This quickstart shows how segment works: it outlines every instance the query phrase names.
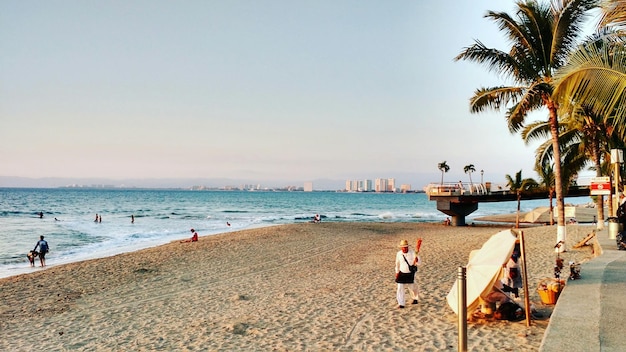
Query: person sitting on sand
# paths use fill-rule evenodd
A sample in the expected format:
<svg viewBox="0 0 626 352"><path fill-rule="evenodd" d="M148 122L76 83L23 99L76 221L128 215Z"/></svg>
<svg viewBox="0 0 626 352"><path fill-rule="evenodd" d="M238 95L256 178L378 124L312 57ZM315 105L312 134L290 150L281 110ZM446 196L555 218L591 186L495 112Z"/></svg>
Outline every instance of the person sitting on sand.
<svg viewBox="0 0 626 352"><path fill-rule="evenodd" d="M314 219L313 217L313 222L316 223L322 222L321 221L321 216L319 214L315 214Z"/></svg>
<svg viewBox="0 0 626 352"><path fill-rule="evenodd" d="M486 303L491 305L495 307L499 306L507 302L511 302L513 301L503 290L504 287L501 281L496 281L493 286L490 292L485 296L481 297Z"/></svg>
<svg viewBox="0 0 626 352"><path fill-rule="evenodd" d="M194 242L198 241L198 235L196 231L192 228L190 231L193 233L192 237L189 239L184 240L180 241L181 243L188 242Z"/></svg>

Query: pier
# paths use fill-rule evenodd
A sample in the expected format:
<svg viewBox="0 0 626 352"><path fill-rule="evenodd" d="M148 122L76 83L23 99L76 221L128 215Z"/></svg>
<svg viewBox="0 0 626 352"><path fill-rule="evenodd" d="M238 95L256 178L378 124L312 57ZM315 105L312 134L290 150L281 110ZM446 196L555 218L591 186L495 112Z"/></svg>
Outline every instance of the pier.
<svg viewBox="0 0 626 352"><path fill-rule="evenodd" d="M448 183L440 184L430 184L424 188L429 200L437 202L437 209L451 217L451 226L466 226L465 217L477 210L479 202L494 202L517 201L518 195L516 191L512 191L505 189L491 190L491 183L487 182L484 184L473 184L469 185ZM520 192L520 200L549 199L549 193L545 190L529 190ZM568 189L564 196L567 197L590 196L590 186L573 186Z"/></svg>

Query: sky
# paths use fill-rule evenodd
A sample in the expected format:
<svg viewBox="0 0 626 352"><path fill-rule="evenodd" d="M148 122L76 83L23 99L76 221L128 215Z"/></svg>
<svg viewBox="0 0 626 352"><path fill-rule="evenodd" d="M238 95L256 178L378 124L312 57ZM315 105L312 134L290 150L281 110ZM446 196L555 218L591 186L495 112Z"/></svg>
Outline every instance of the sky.
<svg viewBox="0 0 626 352"><path fill-rule="evenodd" d="M489 10L513 13L514 1L490 0L458 1L283 0L175 1L0 1L0 176L37 178L54 177L72 178L149 179L224 178L268 183L301 183L318 179L357 179L392 178L417 187L442 180L438 164L444 161L451 167L443 181L469 180L463 166L475 165L474 182L484 169L484 180L498 183L521 170L524 177L537 177L533 170L535 144L525 145L519 136L509 134L503 112L469 113L469 99L476 88L504 84L504 80L475 63L454 61L454 57L477 39L491 47L507 50L507 43L495 24L482 16Z"/></svg>

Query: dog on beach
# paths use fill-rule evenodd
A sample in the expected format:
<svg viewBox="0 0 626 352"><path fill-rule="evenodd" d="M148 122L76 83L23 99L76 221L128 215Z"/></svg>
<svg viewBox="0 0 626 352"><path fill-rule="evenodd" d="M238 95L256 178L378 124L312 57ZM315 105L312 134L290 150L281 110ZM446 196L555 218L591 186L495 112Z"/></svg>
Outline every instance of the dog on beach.
<svg viewBox="0 0 626 352"><path fill-rule="evenodd" d="M35 258L40 254L36 251L32 250L27 254L28 261L29 260L31 267L35 266Z"/></svg>

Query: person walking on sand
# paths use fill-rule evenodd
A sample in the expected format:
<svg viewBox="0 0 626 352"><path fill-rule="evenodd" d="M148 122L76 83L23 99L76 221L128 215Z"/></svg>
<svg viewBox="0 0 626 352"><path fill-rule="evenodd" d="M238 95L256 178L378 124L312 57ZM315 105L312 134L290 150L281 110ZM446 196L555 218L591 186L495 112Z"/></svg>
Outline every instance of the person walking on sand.
<svg viewBox="0 0 626 352"><path fill-rule="evenodd" d="M396 255L395 264L395 268L397 287L397 291L396 296L398 304L398 308L405 308L405 289L408 289L412 299L412 304L418 304L419 294L417 285L414 277L415 271L411 272L411 266L414 266L421 265L421 260L414 250L409 249L408 240L402 240L399 245L400 249Z"/></svg>
<svg viewBox="0 0 626 352"><path fill-rule="evenodd" d="M39 256L41 267L45 267L45 256L49 249L47 241L44 240L44 236L42 235L41 235L39 240L33 250L33 251L37 251L37 248L39 248Z"/></svg>

